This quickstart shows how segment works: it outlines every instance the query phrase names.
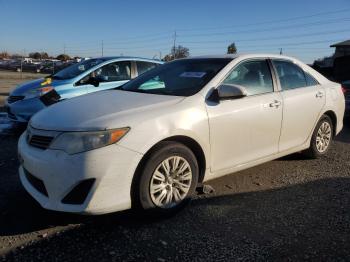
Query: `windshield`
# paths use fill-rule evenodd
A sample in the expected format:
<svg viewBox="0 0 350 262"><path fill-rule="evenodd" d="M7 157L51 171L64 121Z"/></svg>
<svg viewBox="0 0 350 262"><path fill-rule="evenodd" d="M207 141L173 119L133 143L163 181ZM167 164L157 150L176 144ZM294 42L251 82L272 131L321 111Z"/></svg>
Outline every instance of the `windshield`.
<svg viewBox="0 0 350 262"><path fill-rule="evenodd" d="M76 64L70 66L58 72L52 76L53 79L64 80L73 78L85 72L95 66L105 61L104 59L89 59Z"/></svg>
<svg viewBox="0 0 350 262"><path fill-rule="evenodd" d="M233 59L226 58L211 58L209 59L189 59L177 60L160 66L143 74L134 80L127 83L120 88L122 90L137 92L168 95L179 96L191 96L199 91L224 67Z"/></svg>

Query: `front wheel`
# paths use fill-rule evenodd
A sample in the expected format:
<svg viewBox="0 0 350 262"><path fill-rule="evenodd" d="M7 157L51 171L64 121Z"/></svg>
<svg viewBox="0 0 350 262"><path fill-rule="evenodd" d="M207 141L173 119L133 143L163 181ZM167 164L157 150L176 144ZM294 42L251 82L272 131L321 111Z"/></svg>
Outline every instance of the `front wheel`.
<svg viewBox="0 0 350 262"><path fill-rule="evenodd" d="M304 153L308 156L315 159L320 157L324 155L328 152L329 149L333 138L333 125L331 120L329 116L325 115L323 115L316 126L316 127L312 136L309 149L307 149Z"/></svg>
<svg viewBox="0 0 350 262"><path fill-rule="evenodd" d="M183 144L175 142L161 142L151 154L146 163L142 172L141 172L136 190L136 201L141 209L151 211L160 214L170 214L178 211L188 203L197 186L199 170L197 161L195 156L191 150Z"/></svg>

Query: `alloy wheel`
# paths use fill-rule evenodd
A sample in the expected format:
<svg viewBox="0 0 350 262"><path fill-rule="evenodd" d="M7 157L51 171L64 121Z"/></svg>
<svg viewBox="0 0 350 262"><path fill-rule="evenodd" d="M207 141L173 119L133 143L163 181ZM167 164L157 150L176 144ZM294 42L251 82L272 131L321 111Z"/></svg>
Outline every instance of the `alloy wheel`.
<svg viewBox="0 0 350 262"><path fill-rule="evenodd" d="M152 201L157 207L164 208L171 208L175 206L185 199L190 189L192 180L192 171L190 165L186 159L182 157L178 156L171 156L160 163L155 170L152 175L149 188Z"/></svg>
<svg viewBox="0 0 350 262"><path fill-rule="evenodd" d="M330 124L326 121L322 123L319 128L316 137L316 146L317 150L321 153L323 153L328 149L331 139L332 134L332 130Z"/></svg>

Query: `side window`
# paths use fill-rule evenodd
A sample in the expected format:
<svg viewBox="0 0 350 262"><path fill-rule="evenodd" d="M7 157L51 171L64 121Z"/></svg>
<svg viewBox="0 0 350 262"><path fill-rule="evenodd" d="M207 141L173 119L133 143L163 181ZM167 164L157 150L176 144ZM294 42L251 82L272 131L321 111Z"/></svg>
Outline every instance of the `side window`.
<svg viewBox="0 0 350 262"><path fill-rule="evenodd" d="M312 86L319 85L318 81L313 77L309 74L305 72L306 79L307 85L308 86Z"/></svg>
<svg viewBox="0 0 350 262"><path fill-rule="evenodd" d="M139 61L136 62L138 75L140 75L147 71L156 67L157 65L154 63Z"/></svg>
<svg viewBox="0 0 350 262"><path fill-rule="evenodd" d="M243 62L234 68L229 75L223 82L225 84L233 84L240 85L246 88L248 95L254 95L266 93L273 92L273 85L271 73L268 64L266 60L259 60L255 61L251 61Z"/></svg>
<svg viewBox="0 0 350 262"><path fill-rule="evenodd" d="M300 88L308 86L306 80L304 72L300 67L291 62L287 61L277 60L273 60L273 63L277 71L277 72L280 82L282 90L286 90Z"/></svg>
<svg viewBox="0 0 350 262"><path fill-rule="evenodd" d="M92 76L97 78L102 82L108 82L117 81L130 80L131 78L131 63L128 61L124 61L120 62L117 62L108 64L96 70L92 73Z"/></svg>

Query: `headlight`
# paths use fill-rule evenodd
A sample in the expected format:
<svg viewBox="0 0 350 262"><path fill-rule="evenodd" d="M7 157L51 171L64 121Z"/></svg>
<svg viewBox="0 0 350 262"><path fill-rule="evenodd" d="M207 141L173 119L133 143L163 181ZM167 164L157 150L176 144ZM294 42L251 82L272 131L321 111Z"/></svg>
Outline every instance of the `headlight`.
<svg viewBox="0 0 350 262"><path fill-rule="evenodd" d="M52 143L49 148L54 149L62 150L69 154L74 154L91 150L103 147L117 142L128 132L130 128L119 128L121 129L116 129L104 131L90 132L68 132L60 134Z"/></svg>
<svg viewBox="0 0 350 262"><path fill-rule="evenodd" d="M50 86L46 86L48 87L43 87L31 90L26 93L25 92L25 96L27 99L30 98L38 97L42 96L47 93L53 90L54 88Z"/></svg>

